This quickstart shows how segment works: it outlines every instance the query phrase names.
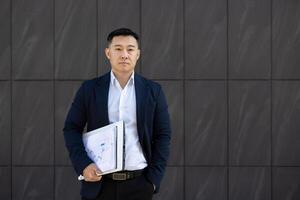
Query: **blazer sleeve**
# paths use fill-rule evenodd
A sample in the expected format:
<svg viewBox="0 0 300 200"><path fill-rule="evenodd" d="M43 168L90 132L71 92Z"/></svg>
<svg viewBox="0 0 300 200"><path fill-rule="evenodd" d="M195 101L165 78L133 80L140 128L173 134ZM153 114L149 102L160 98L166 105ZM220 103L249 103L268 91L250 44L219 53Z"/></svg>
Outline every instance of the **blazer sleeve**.
<svg viewBox="0 0 300 200"><path fill-rule="evenodd" d="M82 139L82 133L84 128L87 121L87 113L85 103L85 96L84 82L77 92L73 101L70 108L66 118L63 130L64 134L64 138L66 147L69 153L69 156L75 170L78 175L82 174L86 166L93 162L88 156L85 150Z"/></svg>
<svg viewBox="0 0 300 200"><path fill-rule="evenodd" d="M151 147L152 154L151 159L150 165L148 167L147 177L151 182L155 184L156 190L155 188L155 193L159 192L160 183L163 177L167 163L168 157L169 157L169 153L171 134L170 120L169 116L168 107L165 96L160 86L157 98L157 103L156 108L154 114L153 135L153 139Z"/></svg>

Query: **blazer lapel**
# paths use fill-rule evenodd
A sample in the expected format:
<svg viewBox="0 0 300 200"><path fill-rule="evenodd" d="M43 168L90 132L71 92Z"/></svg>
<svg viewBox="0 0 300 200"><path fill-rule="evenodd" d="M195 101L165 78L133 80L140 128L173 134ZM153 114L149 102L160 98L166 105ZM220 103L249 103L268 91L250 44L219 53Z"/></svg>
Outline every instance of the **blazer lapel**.
<svg viewBox="0 0 300 200"><path fill-rule="evenodd" d="M143 139L144 129L143 130L144 125L145 115L145 107L148 91L144 81L139 75L135 73L134 80L135 80L135 84L136 102L137 122L137 125L138 133L140 141L144 140Z"/></svg>
<svg viewBox="0 0 300 200"><path fill-rule="evenodd" d="M95 88L96 105L96 109L97 115L99 118L99 123L100 127L104 126L109 124L108 111L108 96L110 81L110 73L108 73L106 74L98 80L97 85Z"/></svg>

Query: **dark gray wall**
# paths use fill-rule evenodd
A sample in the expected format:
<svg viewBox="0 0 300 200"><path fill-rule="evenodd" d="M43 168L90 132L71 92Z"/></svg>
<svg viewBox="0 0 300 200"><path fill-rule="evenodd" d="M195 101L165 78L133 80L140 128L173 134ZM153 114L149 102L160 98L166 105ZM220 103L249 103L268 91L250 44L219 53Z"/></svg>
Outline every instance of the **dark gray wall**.
<svg viewBox="0 0 300 200"><path fill-rule="evenodd" d="M75 92L82 81L102 74L110 69L103 53L106 35L113 29L125 26L136 30L141 36L142 57L137 67L137 72L162 84L169 102L173 131L171 156L161 190L155 199L175 200L300 200L300 1L294 0L108 0L0 0L0 133L1 137L0 154L0 199L79 200L79 183L68 158L63 142L62 131L65 116Z"/></svg>

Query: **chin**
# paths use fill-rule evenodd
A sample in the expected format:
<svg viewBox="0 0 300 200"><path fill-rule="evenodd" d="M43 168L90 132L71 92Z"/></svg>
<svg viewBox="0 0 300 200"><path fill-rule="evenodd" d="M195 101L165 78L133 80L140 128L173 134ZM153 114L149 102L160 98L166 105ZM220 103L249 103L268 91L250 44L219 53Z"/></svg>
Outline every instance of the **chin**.
<svg viewBox="0 0 300 200"><path fill-rule="evenodd" d="M125 68L119 68L118 71L122 73L129 73L133 71L133 69Z"/></svg>
<svg viewBox="0 0 300 200"><path fill-rule="evenodd" d="M129 65L123 65L119 67L119 69L120 71L129 72L133 70L133 68L128 66Z"/></svg>

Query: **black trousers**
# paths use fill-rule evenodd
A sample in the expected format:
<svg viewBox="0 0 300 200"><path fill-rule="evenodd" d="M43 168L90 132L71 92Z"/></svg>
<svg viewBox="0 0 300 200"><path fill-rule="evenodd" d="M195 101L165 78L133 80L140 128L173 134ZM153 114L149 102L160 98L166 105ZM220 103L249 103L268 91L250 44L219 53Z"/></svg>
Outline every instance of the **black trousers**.
<svg viewBox="0 0 300 200"><path fill-rule="evenodd" d="M154 189L152 183L147 180L144 174L140 176L132 179L121 181L113 180L109 178L104 176L103 179L103 183L102 188L98 195L96 199L87 199L82 197L82 200L151 200L153 195Z"/></svg>

